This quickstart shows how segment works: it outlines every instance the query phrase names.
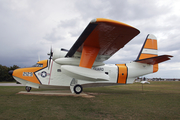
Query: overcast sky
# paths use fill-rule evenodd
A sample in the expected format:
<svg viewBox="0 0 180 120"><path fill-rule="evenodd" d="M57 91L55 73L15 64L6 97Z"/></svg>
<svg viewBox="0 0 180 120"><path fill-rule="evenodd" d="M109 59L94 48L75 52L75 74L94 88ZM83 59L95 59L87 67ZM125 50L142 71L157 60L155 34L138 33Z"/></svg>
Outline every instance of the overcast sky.
<svg viewBox="0 0 180 120"><path fill-rule="evenodd" d="M38 55L40 56L41 60L48 59L47 53L50 51L50 47L57 48L63 48L70 49L79 36L91 20L95 18L105 18L123 22L139 29L141 33L127 44L124 48L120 50L107 61L105 62L116 64L127 63L136 59L136 58L147 35L148 34L154 34L158 40L159 55L168 54L174 56L171 60L159 64L159 71L156 73L148 75L148 77L159 77L164 78L168 77L173 78L180 78L180 40L179 36L180 32L180 0L0 0L0 51L0 64L3 65L10 66L17 65L21 67L26 67L35 64L38 60Z"/></svg>

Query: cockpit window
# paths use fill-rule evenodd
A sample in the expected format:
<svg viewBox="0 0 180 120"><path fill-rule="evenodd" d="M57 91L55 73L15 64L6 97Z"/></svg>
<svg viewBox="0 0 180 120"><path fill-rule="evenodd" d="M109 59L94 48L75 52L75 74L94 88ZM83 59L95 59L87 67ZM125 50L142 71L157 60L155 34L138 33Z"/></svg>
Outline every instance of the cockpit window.
<svg viewBox="0 0 180 120"><path fill-rule="evenodd" d="M38 64L38 63L32 66L33 67L43 67L43 64Z"/></svg>

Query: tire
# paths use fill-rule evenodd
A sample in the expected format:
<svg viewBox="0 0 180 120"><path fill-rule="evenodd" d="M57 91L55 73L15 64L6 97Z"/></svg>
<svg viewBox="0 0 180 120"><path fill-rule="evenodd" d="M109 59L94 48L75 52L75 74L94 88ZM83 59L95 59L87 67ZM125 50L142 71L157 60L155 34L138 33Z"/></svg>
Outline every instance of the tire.
<svg viewBox="0 0 180 120"><path fill-rule="evenodd" d="M25 87L25 88L27 92L30 92L32 88L28 86Z"/></svg>
<svg viewBox="0 0 180 120"><path fill-rule="evenodd" d="M74 91L76 94L80 94L83 90L82 86L77 84L77 85L74 86Z"/></svg>

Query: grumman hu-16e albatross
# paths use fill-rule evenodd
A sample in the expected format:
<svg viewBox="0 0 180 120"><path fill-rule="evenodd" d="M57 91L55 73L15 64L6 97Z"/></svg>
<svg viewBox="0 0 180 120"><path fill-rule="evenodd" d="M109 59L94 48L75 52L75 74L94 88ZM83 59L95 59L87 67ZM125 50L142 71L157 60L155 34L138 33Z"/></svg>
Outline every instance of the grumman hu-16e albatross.
<svg viewBox="0 0 180 120"><path fill-rule="evenodd" d="M137 29L127 24L112 20L102 18L98 18L92 20L88 25L74 44L69 51L64 49L54 49L50 51L50 56L49 60L45 60L37 62L35 66L28 68L21 68L9 72L14 76L15 80L25 85L28 92L31 90L31 87L36 88L66 88L70 89L72 93L78 94L82 92L84 86L85 87L104 86L109 85L126 84L133 83L136 77L152 73L158 72L158 63L168 60L173 56L168 55L164 55L158 56L157 40L155 36L151 34L148 35L136 60L132 62L124 64L104 64L103 62L108 59L137 35L140 33Z"/></svg>

